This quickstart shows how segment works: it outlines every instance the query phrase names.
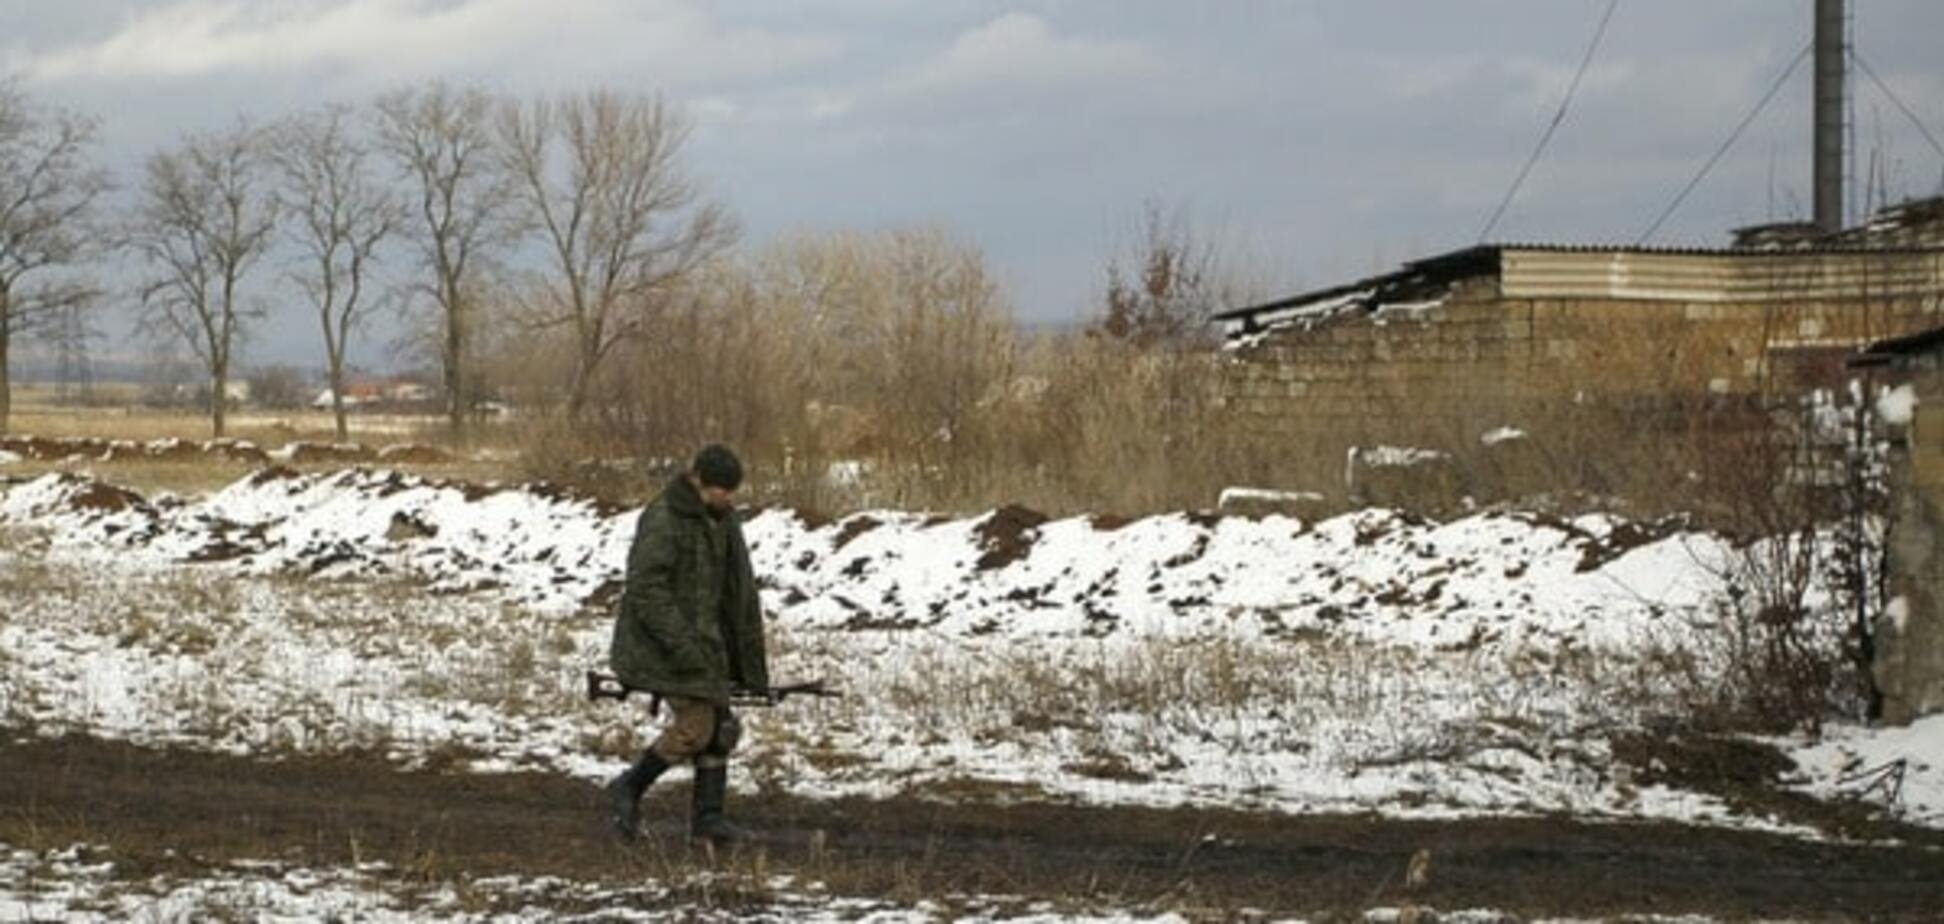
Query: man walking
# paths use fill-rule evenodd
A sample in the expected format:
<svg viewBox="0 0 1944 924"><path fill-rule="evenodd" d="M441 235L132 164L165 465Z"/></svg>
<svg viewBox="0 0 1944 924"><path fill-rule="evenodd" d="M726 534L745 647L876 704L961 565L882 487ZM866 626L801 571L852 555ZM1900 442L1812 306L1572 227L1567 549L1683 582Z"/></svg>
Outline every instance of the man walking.
<svg viewBox="0 0 1944 924"><path fill-rule="evenodd" d="M732 691L767 692L769 685L761 612L749 556L732 501L744 475L739 459L726 446L708 445L697 454L689 470L677 476L641 514L630 551L624 592L617 606L609 663L626 687L651 692L670 707L673 719L633 766L605 787L609 822L624 840L637 837L639 799L648 786L672 766L687 761L694 765L690 839L721 845L745 839L748 834L724 818L728 757L740 736L741 724L728 705Z"/></svg>

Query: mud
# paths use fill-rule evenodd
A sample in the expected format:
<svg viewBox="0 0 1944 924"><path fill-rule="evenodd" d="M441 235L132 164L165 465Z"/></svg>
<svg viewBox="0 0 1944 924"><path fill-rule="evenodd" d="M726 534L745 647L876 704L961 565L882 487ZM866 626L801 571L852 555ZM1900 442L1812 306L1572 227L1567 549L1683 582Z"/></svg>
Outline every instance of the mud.
<svg viewBox="0 0 1944 924"><path fill-rule="evenodd" d="M74 510L111 513L141 506L146 502L141 495L103 482L88 481L81 490L69 497L68 502Z"/></svg>
<svg viewBox="0 0 1944 924"><path fill-rule="evenodd" d="M1029 553L1037 537L1037 529L1049 519L1045 514L1017 505L1007 505L993 511L975 530L983 553L974 566L981 571L995 570L1024 559Z"/></svg>
<svg viewBox="0 0 1944 924"><path fill-rule="evenodd" d="M294 442L285 447L288 461L293 464L316 464L320 463L353 464L375 461L378 453L360 444L330 444L303 442Z"/></svg>
<svg viewBox="0 0 1944 924"><path fill-rule="evenodd" d="M1494 908L1520 915L1698 914L1814 920L1934 921L1944 895L1944 857L1936 832L1881 830L1903 846L1859 846L1664 824L1589 824L1553 819L1403 822L1344 816L1292 817L1229 811L1089 808L1045 802L1018 805L984 800L976 786L957 793L967 804L946 804L915 797L821 802L768 794L732 800L736 816L770 833L765 842L724 858L693 855L680 841L687 786L679 771L649 795L649 834L638 847L620 848L598 828L594 785L546 774L479 775L402 771L370 756L298 757L272 762L179 750L154 750L89 738L25 739L7 733L0 752L0 842L45 849L85 841L108 845L123 877L195 871L241 857L326 865L383 859L395 868L401 887L492 875L553 876L618 883L761 856L768 869L823 881L836 893L906 900L976 892L1108 906L1187 910L1191 917L1221 919L1243 908L1317 916L1411 902L1435 908ZM1405 870L1418 851L1428 851L1428 878L1407 890Z"/></svg>
<svg viewBox="0 0 1944 924"><path fill-rule="evenodd" d="M866 514L858 514L844 519L840 527L831 542L831 552L836 552L857 538L882 525L880 521Z"/></svg>

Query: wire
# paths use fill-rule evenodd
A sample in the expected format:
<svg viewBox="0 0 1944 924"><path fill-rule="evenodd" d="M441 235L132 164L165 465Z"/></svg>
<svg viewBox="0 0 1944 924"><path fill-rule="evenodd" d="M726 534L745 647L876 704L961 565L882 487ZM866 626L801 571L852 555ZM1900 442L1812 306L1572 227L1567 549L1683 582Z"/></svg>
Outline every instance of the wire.
<svg viewBox="0 0 1944 924"><path fill-rule="evenodd" d="M1618 4L1618 0L1610 0L1563 99L1544 132L1495 211L1480 232L1478 240L1482 244L1506 211L1566 115L1569 106L1600 44Z"/></svg>
<svg viewBox="0 0 1944 924"><path fill-rule="evenodd" d="M1912 123L1940 156L1944 158L1944 146L1912 109L1884 82L1861 56L1851 48L1850 57L1878 88Z"/></svg>
<svg viewBox="0 0 1944 924"><path fill-rule="evenodd" d="M1803 61L1808 58L1814 46L1812 42L1803 48L1769 90L1695 175L1635 242L1636 246L1646 243L1674 213L1689 195L1728 151L1740 136L1776 96Z"/></svg>

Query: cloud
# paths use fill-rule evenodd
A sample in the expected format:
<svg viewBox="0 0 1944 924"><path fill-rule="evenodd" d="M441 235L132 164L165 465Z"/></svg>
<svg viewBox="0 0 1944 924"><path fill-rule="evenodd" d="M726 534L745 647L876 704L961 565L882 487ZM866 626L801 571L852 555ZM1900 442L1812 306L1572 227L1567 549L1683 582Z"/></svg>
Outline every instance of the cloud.
<svg viewBox="0 0 1944 924"><path fill-rule="evenodd" d="M1030 14L1011 12L959 35L943 54L922 66L907 86L914 92L959 91L1009 85L1040 86L1149 78L1162 71L1162 59L1140 43L1057 35L1044 20Z"/></svg>
<svg viewBox="0 0 1944 924"><path fill-rule="evenodd" d="M726 28L687 0L551 0L543 17L529 0L255 0L181 0L125 19L120 28L105 38L51 49L16 51L13 65L32 80L179 78L337 66L394 77L502 63L653 61L664 79L700 81L750 78L830 58L837 48L828 38Z"/></svg>

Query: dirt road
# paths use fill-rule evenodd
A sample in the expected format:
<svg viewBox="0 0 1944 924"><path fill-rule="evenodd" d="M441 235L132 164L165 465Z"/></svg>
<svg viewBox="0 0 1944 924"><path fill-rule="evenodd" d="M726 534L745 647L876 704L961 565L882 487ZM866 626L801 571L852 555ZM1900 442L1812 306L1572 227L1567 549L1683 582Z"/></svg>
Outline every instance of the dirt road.
<svg viewBox="0 0 1944 924"><path fill-rule="evenodd" d="M1525 916L1698 913L1822 920L1938 920L1944 913L1944 837L1905 829L1905 846L1870 848L1662 824L1589 824L1547 819L1408 823L1361 817L1290 817L1201 810L1101 809L1059 805L961 806L914 799L819 802L776 796L743 797L733 805L739 816L773 833L770 844L711 860L681 847L679 823L687 781L663 783L646 808L656 825L641 845L623 850L604 836L595 818L595 787L559 776L404 772L370 757L303 758L269 762L180 750L155 750L89 738L27 739L8 733L0 747L0 842L42 849L84 842L110 844L121 876L193 872L234 859L275 859L323 866L384 859L403 887L493 875L635 882L712 864L801 873L837 893L908 901L987 892L1056 900L1063 907L1153 908L1221 918L1244 908L1314 916L1414 902L1438 908L1495 908ZM1407 889L1406 868L1419 850L1429 851L1428 879Z"/></svg>

